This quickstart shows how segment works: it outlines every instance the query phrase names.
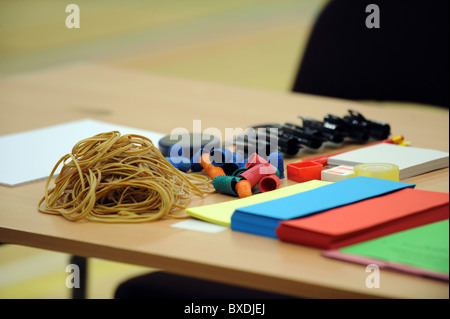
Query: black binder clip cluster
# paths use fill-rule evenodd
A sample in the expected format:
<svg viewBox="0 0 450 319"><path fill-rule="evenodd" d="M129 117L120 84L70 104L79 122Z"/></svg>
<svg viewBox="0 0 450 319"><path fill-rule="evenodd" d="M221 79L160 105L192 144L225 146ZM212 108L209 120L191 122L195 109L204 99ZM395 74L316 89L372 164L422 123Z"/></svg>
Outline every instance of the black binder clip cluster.
<svg viewBox="0 0 450 319"><path fill-rule="evenodd" d="M378 140L382 140L388 138L390 134L390 125L386 123L366 119L361 113L353 110L348 110L349 114L341 117L331 114L327 114L322 121L306 117L299 116L302 121L303 126L288 122L281 124L272 124L252 127L258 130L257 138L246 139L241 137L239 144L244 153L248 151L251 147L259 155L264 157L264 153L269 154L274 151L278 151L287 156L295 156L302 148L319 149L326 142L338 144L348 140L354 143L365 143L371 139ZM274 140L277 142L277 150L273 149Z"/></svg>
<svg viewBox="0 0 450 319"><path fill-rule="evenodd" d="M362 143L366 142L370 139L381 140L388 138L390 134L390 125L386 123L376 121L368 120L359 112L352 110L348 110L349 114L341 118L334 115L328 114L324 117L323 125L334 131L342 133L344 136L349 138L356 142Z"/></svg>

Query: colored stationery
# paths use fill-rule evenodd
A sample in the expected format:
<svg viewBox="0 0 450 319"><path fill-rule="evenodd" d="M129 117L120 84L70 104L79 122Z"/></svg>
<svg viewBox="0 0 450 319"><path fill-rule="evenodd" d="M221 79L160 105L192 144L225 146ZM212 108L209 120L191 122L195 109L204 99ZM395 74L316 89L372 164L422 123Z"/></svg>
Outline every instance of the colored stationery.
<svg viewBox="0 0 450 319"><path fill-rule="evenodd" d="M338 249L326 251L321 254L326 257L345 261L364 265L375 264L381 269L387 269L404 273L447 281L449 281L449 220L447 219L442 221L436 222L391 234L375 239Z"/></svg>
<svg viewBox="0 0 450 319"><path fill-rule="evenodd" d="M212 223L230 227L231 217L235 210L241 207L247 206L299 193L330 184L330 182L316 180L311 181L281 188L268 192L253 195L245 198L232 200L220 203L195 207L187 208L186 213L198 219Z"/></svg>
<svg viewBox="0 0 450 319"><path fill-rule="evenodd" d="M437 150L408 146L408 147L387 143L382 143L342 153L328 158L328 165L343 165L354 166L365 163L388 163L398 165L400 174L400 180L425 173L431 171L447 167L449 166L449 153Z"/></svg>
<svg viewBox="0 0 450 319"><path fill-rule="evenodd" d="M82 139L88 138L100 133L114 131L118 131L122 134L138 134L146 137L152 140L155 145L163 135L158 133L133 128L125 126L108 123L90 119L85 119L46 127L38 129L2 136L0 138L0 149L2 149L2 156L0 156L0 185L13 186L48 178L52 170L61 157L71 152L73 146ZM62 166L60 166L54 174L58 174Z"/></svg>
<svg viewBox="0 0 450 319"><path fill-rule="evenodd" d="M276 231L277 236L282 240L323 249L333 249L354 244L396 232L449 218L449 194L447 193L406 188L391 193L332 209L312 216L281 222Z"/></svg>
<svg viewBox="0 0 450 319"><path fill-rule="evenodd" d="M277 238L275 231L281 221L304 217L337 207L349 204L402 189L407 188L414 188L414 184L393 181L368 177L360 176L332 183L319 188L286 197L236 209L231 218L231 229L239 231L246 232L269 237Z"/></svg>

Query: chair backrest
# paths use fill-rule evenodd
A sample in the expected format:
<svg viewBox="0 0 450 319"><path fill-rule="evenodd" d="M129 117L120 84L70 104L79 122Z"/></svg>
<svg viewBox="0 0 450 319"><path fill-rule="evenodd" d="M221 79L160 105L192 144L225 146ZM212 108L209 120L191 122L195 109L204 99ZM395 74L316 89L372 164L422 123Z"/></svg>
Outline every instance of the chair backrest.
<svg viewBox="0 0 450 319"><path fill-rule="evenodd" d="M401 101L428 104L449 108L449 1L445 0L428 1L400 0L331 0L323 9L315 22L300 65L292 91L357 100ZM369 4L376 4L379 10L370 10ZM378 29L375 22L379 22Z"/></svg>

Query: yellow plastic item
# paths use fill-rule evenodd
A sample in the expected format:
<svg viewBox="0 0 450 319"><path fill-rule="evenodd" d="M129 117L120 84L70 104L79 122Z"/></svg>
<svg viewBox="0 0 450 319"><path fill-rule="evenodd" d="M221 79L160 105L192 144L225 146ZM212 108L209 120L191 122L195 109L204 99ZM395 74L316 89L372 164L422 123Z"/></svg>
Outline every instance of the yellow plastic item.
<svg viewBox="0 0 450 319"><path fill-rule="evenodd" d="M362 164L354 166L354 176L364 176L390 180L399 181L399 168L397 165L388 163L366 163Z"/></svg>

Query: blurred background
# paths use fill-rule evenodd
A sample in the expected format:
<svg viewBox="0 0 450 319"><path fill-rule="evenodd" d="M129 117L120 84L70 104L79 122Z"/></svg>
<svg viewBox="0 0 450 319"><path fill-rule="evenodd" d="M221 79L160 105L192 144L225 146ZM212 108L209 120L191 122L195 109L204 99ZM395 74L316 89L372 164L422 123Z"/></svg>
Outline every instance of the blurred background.
<svg viewBox="0 0 450 319"><path fill-rule="evenodd" d="M187 0L149 1L141 0L121 1L101 0L91 1L79 0L75 2L80 8L80 29L68 29L65 25L66 14L65 9L70 2L53 0L0 0L0 76L4 77L80 61L106 64L144 71L273 90L289 90L313 21L324 4L324 0L231 0L225 1Z"/></svg>
<svg viewBox="0 0 450 319"><path fill-rule="evenodd" d="M225 1L189 0L133 0L123 1L101 0L79 0L72 2L57 0L0 0L0 80L29 73L76 63L94 63L126 68L142 71L260 89L287 92L291 90L312 26L318 14L327 0L229 0ZM0 246L0 298L71 298L71 293L65 284L70 255L8 244ZM128 278L152 270L147 268L95 259L88 259L89 266L87 298L112 298L115 289L119 283ZM68 29L65 24L66 16L65 7L71 3L77 4L80 9L80 29ZM0 104L0 111L7 106Z"/></svg>

